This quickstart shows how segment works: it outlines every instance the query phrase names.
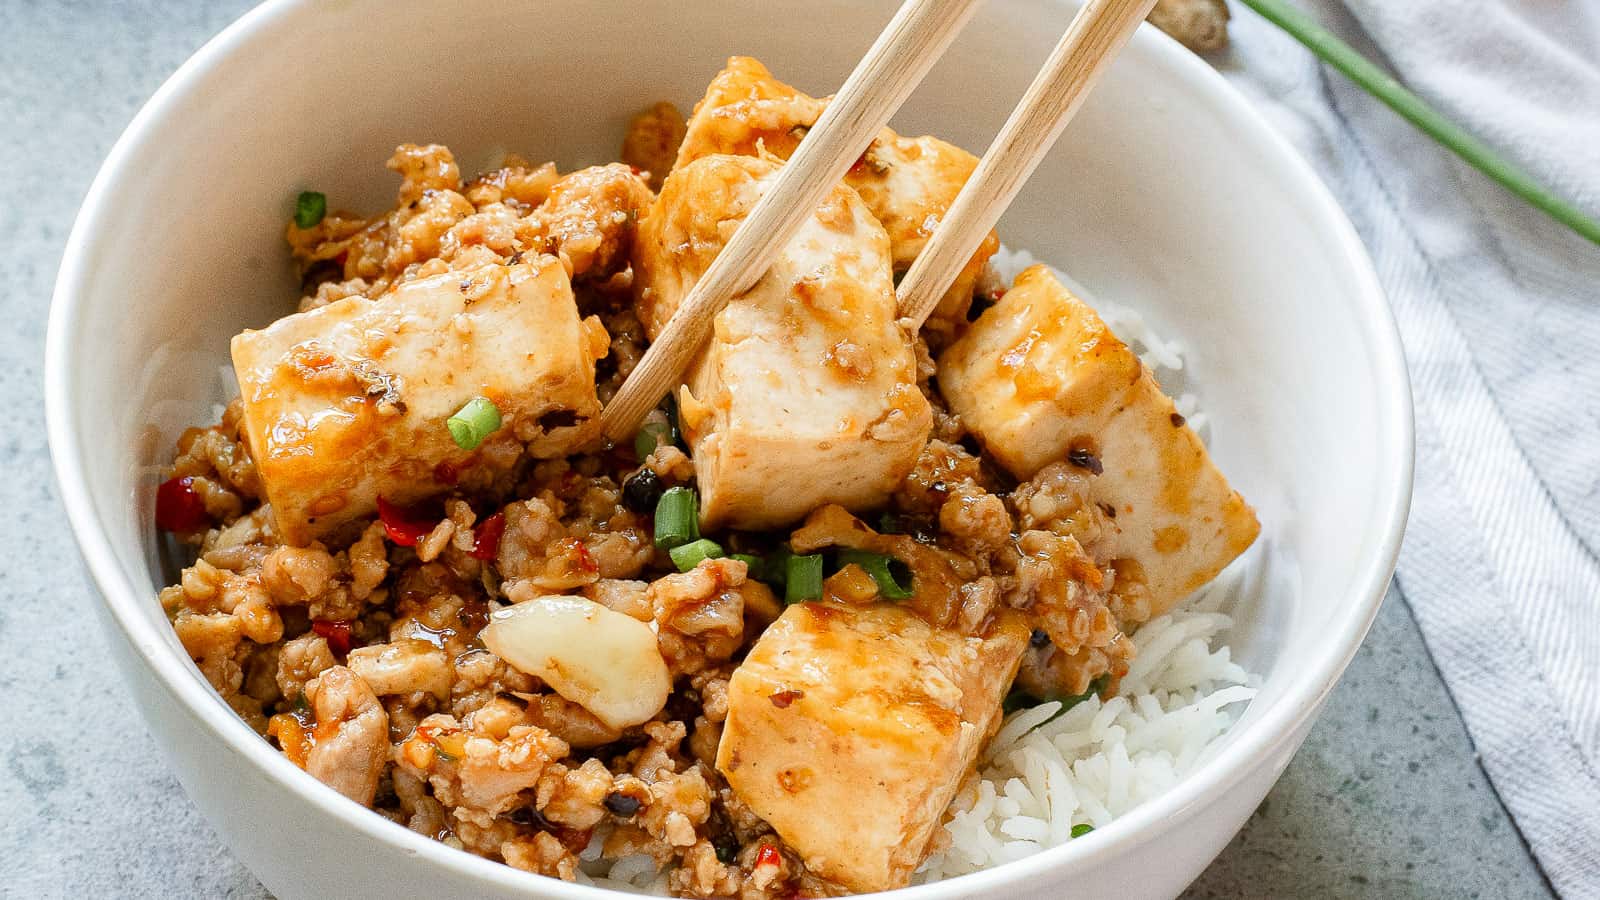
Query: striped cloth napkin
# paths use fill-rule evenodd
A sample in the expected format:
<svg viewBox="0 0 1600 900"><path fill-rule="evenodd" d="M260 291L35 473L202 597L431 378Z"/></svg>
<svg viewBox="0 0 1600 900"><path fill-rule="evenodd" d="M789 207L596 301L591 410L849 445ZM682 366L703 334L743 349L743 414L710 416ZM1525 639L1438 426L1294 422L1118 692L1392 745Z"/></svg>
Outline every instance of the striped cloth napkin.
<svg viewBox="0 0 1600 900"><path fill-rule="evenodd" d="M1235 7L1233 49L1215 62L1296 143L1335 192L1361 232L1389 294L1405 345L1414 386L1418 436L1416 494L1396 580L1463 715L1492 781L1554 887L1568 898L1600 898L1600 249L1556 225L1432 143L1246 8ZM1303 8L1451 116L1594 215L1600 215L1600 3L1573 0L1299 0Z"/></svg>

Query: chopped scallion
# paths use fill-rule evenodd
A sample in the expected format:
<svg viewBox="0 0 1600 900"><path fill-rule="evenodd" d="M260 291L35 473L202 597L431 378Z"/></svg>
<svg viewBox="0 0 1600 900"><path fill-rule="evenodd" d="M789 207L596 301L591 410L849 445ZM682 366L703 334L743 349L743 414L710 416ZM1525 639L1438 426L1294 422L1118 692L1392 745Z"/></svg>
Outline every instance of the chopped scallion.
<svg viewBox="0 0 1600 900"><path fill-rule="evenodd" d="M736 553L731 558L743 562L747 565L747 579L761 581L766 579L766 568L765 561L762 557L750 554Z"/></svg>
<svg viewBox="0 0 1600 900"><path fill-rule="evenodd" d="M789 560L793 555L792 551L786 546L781 546L767 556L764 567L763 580L777 590L784 590L786 586Z"/></svg>
<svg viewBox="0 0 1600 900"><path fill-rule="evenodd" d="M320 223L326 215L326 196L319 192L306 191L299 194L297 198L294 219L296 226L301 229L309 229Z"/></svg>
<svg viewBox="0 0 1600 900"><path fill-rule="evenodd" d="M643 461L660 446L671 445L673 441L671 425L663 421L647 421L641 427L635 438L634 447L636 456L639 460Z"/></svg>
<svg viewBox="0 0 1600 900"><path fill-rule="evenodd" d="M493 402L483 397L477 397L467 403L454 415L447 420L447 427L457 446L464 450L476 450L488 436L500 428L502 420L500 412Z"/></svg>
<svg viewBox="0 0 1600 900"><path fill-rule="evenodd" d="M702 560L721 557L724 551L722 547L714 541L702 538L671 549L668 554L680 572L687 572L698 566Z"/></svg>
<svg viewBox="0 0 1600 900"><path fill-rule="evenodd" d="M787 558L785 565L785 603L795 603L820 599L822 595L823 571L823 557L819 554L792 555Z"/></svg>
<svg viewBox="0 0 1600 900"><path fill-rule="evenodd" d="M861 567L875 582L880 596L888 600L904 600L915 596L909 573L904 586L894 573L894 566L905 567L899 560L889 555L851 548L843 548L838 553L838 563L842 567L853 563Z"/></svg>
<svg viewBox="0 0 1600 900"><path fill-rule="evenodd" d="M673 487L664 492L657 504L655 512L655 530L654 537L657 547L668 550L684 545L699 539L696 493L692 489L684 487Z"/></svg>
<svg viewBox="0 0 1600 900"><path fill-rule="evenodd" d="M1085 823L1081 823L1072 826L1070 833L1070 838L1079 838L1093 831L1093 826Z"/></svg>

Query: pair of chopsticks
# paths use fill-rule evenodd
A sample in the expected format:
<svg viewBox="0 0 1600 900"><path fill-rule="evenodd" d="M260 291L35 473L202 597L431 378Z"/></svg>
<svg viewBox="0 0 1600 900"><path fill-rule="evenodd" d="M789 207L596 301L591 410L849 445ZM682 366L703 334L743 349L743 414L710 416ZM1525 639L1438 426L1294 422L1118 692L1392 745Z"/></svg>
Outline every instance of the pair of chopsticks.
<svg viewBox="0 0 1600 900"><path fill-rule="evenodd" d="M614 442L632 436L643 418L677 384L712 330L713 320L731 298L752 288L826 195L843 177L969 20L979 0L906 0L807 134L776 180L704 273L601 415L604 434ZM1078 109L1087 94L1154 5L1157 0L1087 0L901 282L897 309L909 334L919 328Z"/></svg>

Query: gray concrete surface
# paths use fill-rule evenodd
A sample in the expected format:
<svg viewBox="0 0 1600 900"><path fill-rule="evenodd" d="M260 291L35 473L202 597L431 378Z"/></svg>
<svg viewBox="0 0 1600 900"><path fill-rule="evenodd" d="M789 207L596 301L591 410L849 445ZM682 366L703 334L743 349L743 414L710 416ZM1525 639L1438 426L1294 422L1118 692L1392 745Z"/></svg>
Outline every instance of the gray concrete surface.
<svg viewBox="0 0 1600 900"><path fill-rule="evenodd" d="M91 609L94 600L57 504L43 439L42 347L49 294L70 222L99 162L140 104L187 55L249 6L245 0L183 0L169 3L0 0L0 159L7 160L6 189L0 207L0 446L0 661L0 691L10 706L0 748L0 897L260 897L266 892L221 845L181 792L108 662ZM1521 898L1550 893L1491 789L1402 598L1392 593L1375 628L1300 754L1250 823L1188 893L1195 898L1379 897Z"/></svg>

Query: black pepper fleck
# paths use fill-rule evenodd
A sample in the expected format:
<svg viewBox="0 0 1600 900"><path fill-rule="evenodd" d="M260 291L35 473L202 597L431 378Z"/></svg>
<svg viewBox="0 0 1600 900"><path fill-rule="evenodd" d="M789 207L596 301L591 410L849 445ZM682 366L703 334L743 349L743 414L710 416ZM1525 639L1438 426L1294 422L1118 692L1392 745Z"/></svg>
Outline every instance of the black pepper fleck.
<svg viewBox="0 0 1600 900"><path fill-rule="evenodd" d="M623 481L623 502L628 509L637 513L646 514L653 511L663 492L663 488L660 478L650 469L642 468Z"/></svg>
<svg viewBox="0 0 1600 900"><path fill-rule="evenodd" d="M603 802L608 811L620 817L627 818L636 814L642 805L638 799L629 795L618 792L611 792L606 795Z"/></svg>
<svg viewBox="0 0 1600 900"><path fill-rule="evenodd" d="M1068 462L1074 466L1084 469L1095 475L1103 474L1103 465L1100 459L1088 450L1084 448L1074 448L1069 451L1067 458Z"/></svg>
<svg viewBox="0 0 1600 900"><path fill-rule="evenodd" d="M531 805L518 808L507 815L508 820L516 824L535 827L545 830L550 830L555 826Z"/></svg>

